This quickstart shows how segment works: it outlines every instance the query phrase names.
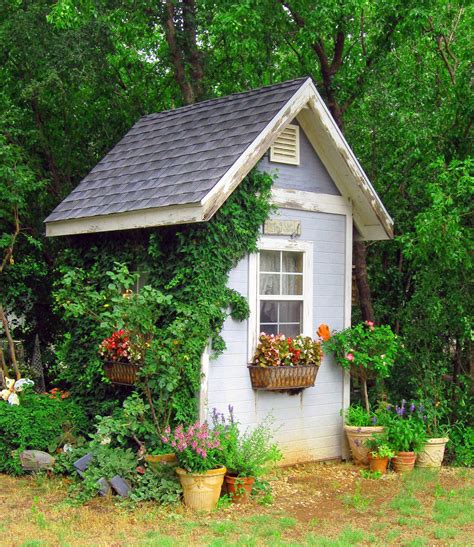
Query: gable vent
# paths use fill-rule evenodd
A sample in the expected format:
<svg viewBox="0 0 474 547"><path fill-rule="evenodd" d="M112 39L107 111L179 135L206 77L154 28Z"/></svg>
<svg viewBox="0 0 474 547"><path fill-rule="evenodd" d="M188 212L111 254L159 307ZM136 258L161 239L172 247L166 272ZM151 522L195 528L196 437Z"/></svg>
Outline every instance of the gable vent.
<svg viewBox="0 0 474 547"><path fill-rule="evenodd" d="M295 165L299 165L299 126L291 124L284 129L270 148L270 161L275 162Z"/></svg>

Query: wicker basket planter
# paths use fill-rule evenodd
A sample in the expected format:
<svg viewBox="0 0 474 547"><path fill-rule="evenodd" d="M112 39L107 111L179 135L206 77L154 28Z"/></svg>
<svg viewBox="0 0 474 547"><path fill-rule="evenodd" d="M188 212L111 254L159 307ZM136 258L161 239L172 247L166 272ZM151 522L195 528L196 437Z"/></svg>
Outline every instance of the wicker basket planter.
<svg viewBox="0 0 474 547"><path fill-rule="evenodd" d="M276 366L264 367L256 365L248 365L252 385L253 389L279 391L301 389L314 386L319 366L315 365Z"/></svg>
<svg viewBox="0 0 474 547"><path fill-rule="evenodd" d="M104 364L104 370L105 374L113 384L126 385L133 385L136 383L137 375L140 365L131 363L116 361L106 361Z"/></svg>

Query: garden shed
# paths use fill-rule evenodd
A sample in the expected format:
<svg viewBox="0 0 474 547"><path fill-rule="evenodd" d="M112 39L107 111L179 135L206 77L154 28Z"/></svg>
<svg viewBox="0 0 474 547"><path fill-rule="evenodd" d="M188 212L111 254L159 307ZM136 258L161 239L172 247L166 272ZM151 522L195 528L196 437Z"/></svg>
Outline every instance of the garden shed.
<svg viewBox="0 0 474 547"><path fill-rule="evenodd" d="M203 421L214 407L223 412L230 404L242 424L252 426L272 414L277 438L287 463L340 457L345 452L341 412L349 403L349 378L326 356L314 386L295 394L252 389L247 366L255 349L259 332L314 335L318 325L325 322L334 330L351 325L352 238L367 240L390 239L393 234L393 222L309 78L303 78L143 117L45 220L47 236L59 236L128 230L209 221L253 168L273 174L272 202L278 208L262 227L258 244L259 252L247 256L230 272L229 285L249 300L250 319L240 322L227 318L222 333L228 349L215 360L204 351L201 364L200 417Z"/></svg>

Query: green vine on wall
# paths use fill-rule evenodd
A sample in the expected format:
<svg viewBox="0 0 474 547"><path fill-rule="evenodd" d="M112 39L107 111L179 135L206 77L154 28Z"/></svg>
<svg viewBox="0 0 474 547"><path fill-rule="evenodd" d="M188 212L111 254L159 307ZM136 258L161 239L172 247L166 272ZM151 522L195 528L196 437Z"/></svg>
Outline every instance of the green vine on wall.
<svg viewBox="0 0 474 547"><path fill-rule="evenodd" d="M154 295L152 305L158 306L153 325L146 324L153 332L151 347L146 355L141 375L146 390L150 389L160 424L189 422L196 418L200 376L201 355L211 340L213 352L220 353L226 348L220 333L227 316L240 321L248 317L249 310L247 300L237 292L227 287L229 273L247 253L255 252L260 228L271 212L270 197L272 178L267 174L253 171L239 186L209 222L147 230L71 238L71 246L64 254L55 294L56 307L63 324L63 332L56 349L60 363L56 371L58 378L83 400L91 412L105 412L127 393L107 385L102 376L102 364L97 353L98 344L124 320L116 315L121 308L120 293L135 283L137 277L132 273L138 266L148 273L149 294ZM134 321L140 320L139 313L146 303L133 312Z"/></svg>

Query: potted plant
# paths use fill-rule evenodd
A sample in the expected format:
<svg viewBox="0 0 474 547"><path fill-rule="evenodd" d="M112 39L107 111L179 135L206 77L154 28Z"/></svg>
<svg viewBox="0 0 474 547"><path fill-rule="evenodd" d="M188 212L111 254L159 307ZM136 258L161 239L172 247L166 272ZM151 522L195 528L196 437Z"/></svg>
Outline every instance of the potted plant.
<svg viewBox="0 0 474 547"><path fill-rule="evenodd" d="M354 326L324 337L323 348L333 354L337 363L354 377L359 379L362 387L362 393L363 403L367 413L370 414L370 406L366 381L370 378L384 378L388 376L399 350L399 344L397 336L388 325L376 326L369 320ZM323 325L318 329L319 333Z"/></svg>
<svg viewBox="0 0 474 547"><path fill-rule="evenodd" d="M212 414L213 428L220 433L222 452L222 461L226 468L225 482L227 491L234 503L244 503L248 502L256 478L261 477L277 462L283 457L273 438L270 422L268 418L252 429L247 428L242 434L240 426L233 414L233 407L229 406L229 417L227 418L214 409Z"/></svg>
<svg viewBox="0 0 474 547"><path fill-rule="evenodd" d="M262 332L252 361L248 366L253 389L282 391L287 390L300 390L314 385L321 361L322 354L320 342L301 335L291 338L282 334L274 335L268 335Z"/></svg>
<svg viewBox="0 0 474 547"><path fill-rule="evenodd" d="M99 353L104 361L104 370L106 375L112 383L124 385L131 385L135 384L139 367L142 360L142 355L138 347L131 342L130 335L127 330L121 329L113 333L109 337L104 339L99 346Z"/></svg>
<svg viewBox="0 0 474 547"><path fill-rule="evenodd" d="M447 432L447 427L440 424L440 418L439 413L440 402L435 400L434 404L427 405L426 410L426 428L427 438L420 451L417 457L416 464L417 467L439 469L443 462L446 444L450 441ZM420 406L423 412L424 407Z"/></svg>
<svg viewBox="0 0 474 547"><path fill-rule="evenodd" d="M383 414L380 410L377 414L373 412L368 412L359 404L352 404L344 413L344 428L348 441L352 457L355 463L359 465L369 465L369 461L367 441L376 435L384 431L383 422Z"/></svg>
<svg viewBox="0 0 474 547"><path fill-rule="evenodd" d="M180 425L173 432L167 427L161 441L170 447L176 455L179 466L176 470L183 490L185 504L192 509L210 511L216 507L220 494L226 469L221 463L222 459L222 450L219 432L209 429L207 422L201 424L197 422L186 428Z"/></svg>
<svg viewBox="0 0 474 547"><path fill-rule="evenodd" d="M414 467L417 453L419 453L426 441L426 431L425 424L426 418L422 407L418 407L412 402L409 406L404 399L401 405L393 407L389 404L388 409L391 413L387 426L387 436L390 447L397 453L392 460L392 464L395 471L401 473L412 471Z"/></svg>
<svg viewBox="0 0 474 547"><path fill-rule="evenodd" d="M370 471L385 474L390 460L395 456L395 452L389 447L388 440L386 433L381 433L373 436L373 437L366 440L365 444L368 449L368 456L370 468Z"/></svg>

